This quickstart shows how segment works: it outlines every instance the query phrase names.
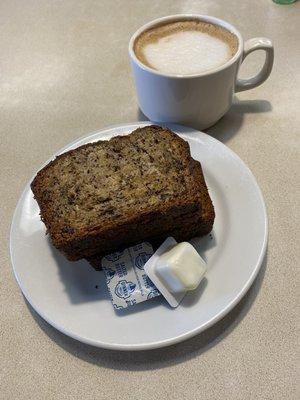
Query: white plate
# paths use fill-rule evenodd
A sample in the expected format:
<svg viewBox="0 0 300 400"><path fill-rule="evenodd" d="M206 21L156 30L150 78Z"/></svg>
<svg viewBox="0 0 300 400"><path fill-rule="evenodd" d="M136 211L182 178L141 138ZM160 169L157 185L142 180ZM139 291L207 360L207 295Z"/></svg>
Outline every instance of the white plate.
<svg viewBox="0 0 300 400"><path fill-rule="evenodd" d="M45 228L39 217L39 210L32 194L28 183L19 201L13 217L10 240L11 259L17 281L24 295L31 305L46 321L65 334L86 343L100 347L122 350L140 350L166 346L189 338L209 327L220 319L234 307L247 291L259 271L266 250L267 236L267 217L263 197L254 177L250 171L237 155L220 142L204 133L180 126L169 125L169 127L190 143L192 156L202 162L205 178L214 204L216 216L212 235L197 241L200 254L207 260L208 270L204 283L194 292L189 293L178 308L172 310L164 299L158 298L140 304L125 312L115 312L110 302L103 273L94 271L85 261L69 262L52 247L45 233ZM150 125L148 123L140 122L106 128L74 142L63 149L59 153L89 142L111 138L113 136L128 133L140 126Z"/></svg>

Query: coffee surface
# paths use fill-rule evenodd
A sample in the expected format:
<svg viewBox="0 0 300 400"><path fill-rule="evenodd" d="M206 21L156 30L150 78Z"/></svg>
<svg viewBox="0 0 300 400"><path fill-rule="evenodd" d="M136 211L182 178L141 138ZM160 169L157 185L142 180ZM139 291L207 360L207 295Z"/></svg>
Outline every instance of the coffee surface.
<svg viewBox="0 0 300 400"><path fill-rule="evenodd" d="M238 41L237 37L226 29L219 26L196 20L184 20L157 26L144 32L135 40L134 49L136 55L140 61L149 67L164 73L187 75L201 73L218 67L226 63L236 53L238 46Z"/></svg>

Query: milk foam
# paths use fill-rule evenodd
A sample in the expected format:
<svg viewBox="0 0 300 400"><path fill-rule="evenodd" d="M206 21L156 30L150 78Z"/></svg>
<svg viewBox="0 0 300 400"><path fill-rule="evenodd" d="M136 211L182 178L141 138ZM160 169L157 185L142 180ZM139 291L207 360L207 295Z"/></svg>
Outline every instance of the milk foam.
<svg viewBox="0 0 300 400"><path fill-rule="evenodd" d="M185 75L196 74L218 67L227 62L232 57L229 44L216 37L210 35L206 33L198 31L180 31L158 39L155 43L147 43L143 49L144 56L148 63L155 69L165 73Z"/></svg>

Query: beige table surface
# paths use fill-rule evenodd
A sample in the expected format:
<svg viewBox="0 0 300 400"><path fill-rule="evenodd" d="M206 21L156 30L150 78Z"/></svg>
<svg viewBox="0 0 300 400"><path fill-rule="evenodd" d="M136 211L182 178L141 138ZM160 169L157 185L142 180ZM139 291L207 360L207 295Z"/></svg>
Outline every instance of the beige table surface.
<svg viewBox="0 0 300 400"><path fill-rule="evenodd" d="M0 138L1 148L0 169L1 179L0 338L0 399L185 399L300 399L296 382L299 375L299 240L297 245L299 221L299 158L300 94L299 75L300 53L300 2L290 6L278 6L270 0L169 1L91 1L23 1L1 0L0 5ZM239 94L230 112L208 132L234 150L251 168L261 187L267 204L270 226L268 254L258 278L242 302L224 319L209 330L186 342L169 348L139 353L121 353L89 347L62 335L38 317L25 301L13 277L9 254L9 229L13 211L24 186L41 164L61 147L81 136L110 124L135 121L140 117L128 63L127 44L130 36L139 26L156 17L183 12L210 14L227 20L237 26L245 37L266 36L274 40L276 59L271 78L259 88ZM248 58L242 73L246 75L255 72L262 59L259 55Z"/></svg>

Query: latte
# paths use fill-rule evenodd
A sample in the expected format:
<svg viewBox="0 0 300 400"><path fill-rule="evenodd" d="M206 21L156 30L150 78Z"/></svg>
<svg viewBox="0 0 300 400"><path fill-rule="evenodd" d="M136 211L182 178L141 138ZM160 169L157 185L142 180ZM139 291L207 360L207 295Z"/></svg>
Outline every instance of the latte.
<svg viewBox="0 0 300 400"><path fill-rule="evenodd" d="M154 27L141 33L136 39L134 45L134 51L138 59L145 65L162 73L184 75L191 75L201 73L212 70L221 66L231 59L237 51L238 45L238 40L236 36L228 30L217 25L198 20L181 20Z"/></svg>

